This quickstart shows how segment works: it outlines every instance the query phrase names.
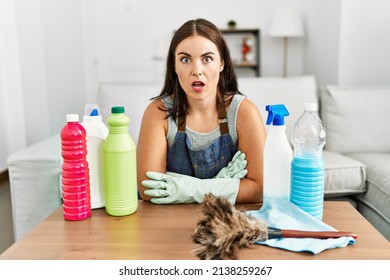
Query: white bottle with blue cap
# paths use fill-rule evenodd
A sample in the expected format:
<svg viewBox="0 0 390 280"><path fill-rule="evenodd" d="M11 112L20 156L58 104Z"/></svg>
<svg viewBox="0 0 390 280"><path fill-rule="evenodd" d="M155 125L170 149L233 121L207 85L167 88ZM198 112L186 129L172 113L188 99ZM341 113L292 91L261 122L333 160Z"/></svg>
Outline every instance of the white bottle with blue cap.
<svg viewBox="0 0 390 280"><path fill-rule="evenodd" d="M86 131L87 153L87 159L89 166L89 170L91 198L91 208L94 209L101 208L105 206L104 177L103 147L104 141L106 140L108 133L108 128L103 121L99 112L99 108L98 104L87 104L85 107L85 113L82 124Z"/></svg>
<svg viewBox="0 0 390 280"><path fill-rule="evenodd" d="M288 201L290 200L290 178L291 164L293 153L286 134L286 127L284 123L284 117L289 115L287 108L282 104L278 104L274 105L266 105L266 111L268 111L267 125L271 125L267 133L264 150L263 175L263 201L271 199L282 199Z"/></svg>

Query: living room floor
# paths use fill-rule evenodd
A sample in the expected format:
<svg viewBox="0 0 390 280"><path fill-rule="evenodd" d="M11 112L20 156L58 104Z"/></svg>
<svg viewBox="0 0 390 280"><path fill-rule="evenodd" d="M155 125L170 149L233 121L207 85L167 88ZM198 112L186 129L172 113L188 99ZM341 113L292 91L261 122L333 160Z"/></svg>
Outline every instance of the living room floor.
<svg viewBox="0 0 390 280"><path fill-rule="evenodd" d="M9 182L8 178L8 174L1 173L0 176L0 254L2 253L10 246L14 243L13 230L12 210L11 205L11 199Z"/></svg>

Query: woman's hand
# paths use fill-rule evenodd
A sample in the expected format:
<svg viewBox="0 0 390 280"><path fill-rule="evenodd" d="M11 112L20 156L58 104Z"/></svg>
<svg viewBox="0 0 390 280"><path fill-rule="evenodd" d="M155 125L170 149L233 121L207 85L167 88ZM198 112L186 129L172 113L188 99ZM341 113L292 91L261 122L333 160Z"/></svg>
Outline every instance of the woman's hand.
<svg viewBox="0 0 390 280"><path fill-rule="evenodd" d="M240 151L237 151L233 158L232 159L226 167L222 168L214 178L232 178L241 179L245 177L248 172L247 168L246 170L247 163L246 159L246 155Z"/></svg>

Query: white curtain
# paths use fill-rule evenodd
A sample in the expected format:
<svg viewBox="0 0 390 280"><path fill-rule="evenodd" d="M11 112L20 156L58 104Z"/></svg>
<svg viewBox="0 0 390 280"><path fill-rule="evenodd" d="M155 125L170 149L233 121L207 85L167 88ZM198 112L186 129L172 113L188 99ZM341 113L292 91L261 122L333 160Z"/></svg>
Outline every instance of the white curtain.
<svg viewBox="0 0 390 280"><path fill-rule="evenodd" d="M19 58L19 45L17 35L17 29L15 15L15 4L14 0L2 0L0 3L0 172L7 170L7 158L14 152L26 146L25 117L24 112L21 76Z"/></svg>

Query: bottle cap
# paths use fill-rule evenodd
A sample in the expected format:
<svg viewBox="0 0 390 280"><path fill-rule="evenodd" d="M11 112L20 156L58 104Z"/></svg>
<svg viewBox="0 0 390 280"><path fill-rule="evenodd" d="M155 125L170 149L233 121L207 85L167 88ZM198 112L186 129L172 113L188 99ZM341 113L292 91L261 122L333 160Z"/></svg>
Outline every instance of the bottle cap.
<svg viewBox="0 0 390 280"><path fill-rule="evenodd" d="M124 113L125 111L124 107L122 106L116 106L111 108L111 113Z"/></svg>
<svg viewBox="0 0 390 280"><path fill-rule="evenodd" d="M304 110L307 111L317 111L318 109L317 103L312 103L306 102L308 103L304 103Z"/></svg>
<svg viewBox="0 0 390 280"><path fill-rule="evenodd" d="M79 115L77 114L67 114L66 117L66 121L69 122L78 122L79 120Z"/></svg>
<svg viewBox="0 0 390 280"><path fill-rule="evenodd" d="M85 115L83 116L98 116L99 114L99 105L97 104L86 104L85 107Z"/></svg>
<svg viewBox="0 0 390 280"><path fill-rule="evenodd" d="M282 104L277 104L275 105L267 105L266 107L266 111L268 111L268 115L266 123L268 125L272 123L275 126L280 126L284 125L284 117L289 115L289 113L286 107Z"/></svg>

